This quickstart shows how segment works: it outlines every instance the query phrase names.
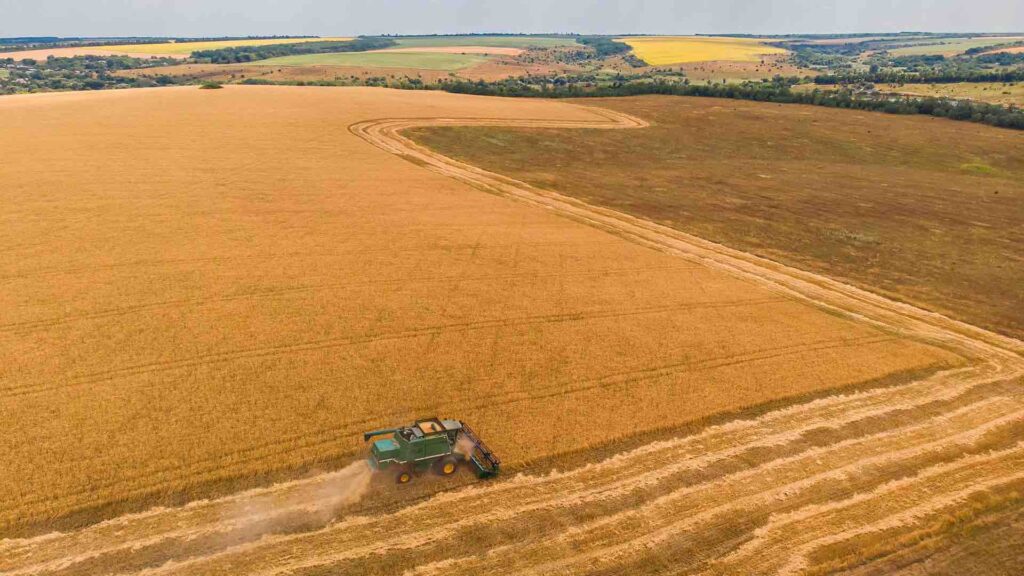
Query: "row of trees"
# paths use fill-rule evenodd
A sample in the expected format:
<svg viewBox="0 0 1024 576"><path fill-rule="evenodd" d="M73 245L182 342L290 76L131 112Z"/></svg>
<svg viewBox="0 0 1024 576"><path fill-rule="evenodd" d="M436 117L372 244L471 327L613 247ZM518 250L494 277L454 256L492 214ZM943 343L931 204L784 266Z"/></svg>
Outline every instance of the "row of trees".
<svg viewBox="0 0 1024 576"><path fill-rule="evenodd" d="M578 43L591 48L595 51L596 58L601 59L612 56L630 52L631 48L625 43L614 41L611 37L601 36L581 36L575 39Z"/></svg>
<svg viewBox="0 0 1024 576"><path fill-rule="evenodd" d="M863 73L823 74L813 78L814 83L820 85L839 85L872 83L899 84L979 82L993 82L1006 83L1024 81L1024 69L974 70L950 69L937 69L912 72L897 70L877 70Z"/></svg>
<svg viewBox="0 0 1024 576"><path fill-rule="evenodd" d="M497 83L454 81L439 83L435 87L450 92L497 96L562 98L571 97L606 97L657 94L725 98L780 103L804 104L840 108L876 111L893 114L919 114L987 124L1000 127L1024 130L1024 110L979 102L936 98L889 95L863 95L849 90L796 92L791 90L787 80L779 79L771 82L736 84L692 84L660 82L629 82L590 87L577 84L559 85L548 83L538 85L512 80Z"/></svg>
<svg viewBox="0 0 1024 576"><path fill-rule="evenodd" d="M143 59L126 56L79 56L71 58L49 58L40 61L24 60L17 62L10 58L0 58L0 94L27 92L76 90L96 90L116 88L145 87L175 82L167 76L167 82L117 75L117 71L160 65L171 65L179 62L173 58Z"/></svg>
<svg viewBox="0 0 1024 576"><path fill-rule="evenodd" d="M192 58L203 61L220 64L242 63L284 56L326 53L351 52L357 52L380 49L395 46L396 42L388 38L372 37L361 37L350 41L330 41L277 44L261 46L242 46L210 50L195 51L191 54Z"/></svg>

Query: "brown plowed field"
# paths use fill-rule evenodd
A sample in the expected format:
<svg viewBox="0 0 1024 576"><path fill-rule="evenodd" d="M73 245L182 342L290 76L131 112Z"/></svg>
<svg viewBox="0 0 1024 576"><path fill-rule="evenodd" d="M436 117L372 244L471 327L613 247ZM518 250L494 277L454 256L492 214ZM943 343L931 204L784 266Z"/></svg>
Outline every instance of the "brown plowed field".
<svg viewBox="0 0 1024 576"><path fill-rule="evenodd" d="M15 160L3 174L2 256L4 331L1 336L3 447L12 465L0 472L4 501L0 571L11 574L178 573L184 574L545 573L701 572L766 573L815 570L823 551L884 533L880 547L994 490L1021 484L1024 467L1021 343L829 279L776 264L608 209L598 208L451 160L413 144L399 132L413 126L463 124L642 129L646 123L629 115L556 103L375 90L245 87L211 92L186 89L13 97L0 101L1 153ZM514 469L565 453L582 452L644 432L665 438L563 472L536 471L430 495L429 481L406 493L369 480L360 463L340 466L360 450L357 431L438 411L468 419ZM296 474L317 463L337 470L177 507L114 516L156 502L192 499ZM670 431L726 412L735 417L684 436ZM82 526L39 536L27 533L63 522ZM861 563L854 551L826 557L827 562Z"/></svg>

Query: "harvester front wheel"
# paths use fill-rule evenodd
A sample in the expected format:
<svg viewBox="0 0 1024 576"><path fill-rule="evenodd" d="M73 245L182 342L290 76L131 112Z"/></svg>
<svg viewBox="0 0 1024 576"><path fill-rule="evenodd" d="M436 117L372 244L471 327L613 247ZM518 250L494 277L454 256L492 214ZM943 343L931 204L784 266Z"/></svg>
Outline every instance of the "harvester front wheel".
<svg viewBox="0 0 1024 576"><path fill-rule="evenodd" d="M407 470L403 470L396 475L396 484L405 484L409 483L412 479L412 474Z"/></svg>
<svg viewBox="0 0 1024 576"><path fill-rule="evenodd" d="M456 458L449 456L438 462L436 469L437 473L440 475L446 476L454 474L458 466L458 462Z"/></svg>

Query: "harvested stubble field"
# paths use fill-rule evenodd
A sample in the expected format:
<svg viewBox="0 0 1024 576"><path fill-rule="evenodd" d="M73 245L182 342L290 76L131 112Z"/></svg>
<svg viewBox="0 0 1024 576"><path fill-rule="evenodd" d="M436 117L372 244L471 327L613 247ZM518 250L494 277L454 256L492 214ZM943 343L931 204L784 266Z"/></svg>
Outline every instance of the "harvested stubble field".
<svg viewBox="0 0 1024 576"><path fill-rule="evenodd" d="M939 55L950 57L962 54L969 49L986 47L1015 42L1024 41L1024 36L990 36L988 37L974 37L939 39L924 39L906 42L909 46L897 47L887 51L892 54L898 56L919 55ZM894 45L900 45L905 43L898 41Z"/></svg>
<svg viewBox="0 0 1024 576"><path fill-rule="evenodd" d="M528 36L510 35L506 36L498 35L491 36L485 35L476 35L452 36L440 35L438 36L424 36L416 37L408 36L394 38L400 47L444 47L477 46L514 48L547 48L578 45L575 38L566 36L561 37L553 36Z"/></svg>
<svg viewBox="0 0 1024 576"><path fill-rule="evenodd" d="M986 54L1002 53L1006 53L1015 54L1024 53L1024 46L1014 46L1005 48L993 50L989 52L986 52ZM1024 38L1020 39L1024 41Z"/></svg>
<svg viewBox="0 0 1024 576"><path fill-rule="evenodd" d="M378 68L400 68L453 71L468 68L485 62L489 57L480 54L436 52L372 51L362 52L310 54L280 57L254 62L255 66L336 66Z"/></svg>
<svg viewBox="0 0 1024 576"><path fill-rule="evenodd" d="M691 82L703 82L710 81L719 83L725 80L729 82L737 83L745 81L771 78L777 75L788 76L817 76L817 71L796 66L789 62L789 58L784 55L770 55L756 61L709 61L689 62L669 67L684 71Z"/></svg>
<svg viewBox="0 0 1024 576"><path fill-rule="evenodd" d="M485 58L477 65L457 70L439 69L328 65L272 66L257 64L188 64L117 71L115 74L128 77L140 77L157 78L164 75L195 80L210 80L222 82L238 82L251 77L278 82L315 81L344 81L361 82L372 77L383 77L389 80L416 79L429 83L454 77L470 80L481 80L490 81L533 74L545 74L560 73L572 68L567 66L542 63L522 63L509 58L500 57L496 58ZM404 64L413 64L407 60Z"/></svg>
<svg viewBox="0 0 1024 576"><path fill-rule="evenodd" d="M879 90L896 93L920 96L941 97L957 99L968 99L1010 106L1024 107L1024 83L1007 84L1003 83L950 83L946 84L906 84L901 86L881 84L877 86Z"/></svg>
<svg viewBox="0 0 1024 576"><path fill-rule="evenodd" d="M1022 480L1021 343L646 222L524 185L421 149L399 133L414 126L452 124L642 128L636 117L572 105L379 90L232 87L212 94L186 89L10 98L0 102L0 119L20 146L0 144L16 168L4 173L3 200L17 209L2 220L5 323L3 377L4 449L15 465L0 476L4 499L16 502L3 533L16 534L79 517L82 528L0 541L0 570L10 574L203 573L454 573L776 572L864 560L837 547L855 539L883 552L891 540L865 541L881 529L904 536L966 504L979 516L1014 503L1013 497L985 500L986 489L1011 487ZM428 496L425 482L410 505L400 492L368 485L358 465L244 493L90 523L98 518L172 497L193 498L259 482L271 472L286 478L313 464L334 468L358 449L357 431L441 410L470 420L514 469L572 450L593 462L566 472L527 475ZM599 460L586 450L642 433L666 439ZM734 418L683 437L671 431L731 411Z"/></svg>
<svg viewBox="0 0 1024 576"><path fill-rule="evenodd" d="M477 128L426 129L415 133L417 141L473 164L598 205L622 211L749 252L835 277L1016 337L1024 336L1024 157L1024 135L1017 132L923 117L904 117L804 106L773 105L701 98L637 97L585 102L646 118L655 124L645 131L588 134L572 131Z"/></svg>

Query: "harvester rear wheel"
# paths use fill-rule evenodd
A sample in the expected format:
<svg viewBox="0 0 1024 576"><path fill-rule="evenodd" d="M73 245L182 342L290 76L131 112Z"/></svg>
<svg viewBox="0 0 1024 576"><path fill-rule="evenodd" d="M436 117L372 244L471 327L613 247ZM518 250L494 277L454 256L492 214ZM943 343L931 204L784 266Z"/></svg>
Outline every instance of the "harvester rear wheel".
<svg viewBox="0 0 1024 576"><path fill-rule="evenodd" d="M439 461L436 467L436 472L440 475L446 476L454 474L458 466L458 461L455 457L449 456Z"/></svg>
<svg viewBox="0 0 1024 576"><path fill-rule="evenodd" d="M403 470L396 475L396 484L405 484L409 483L412 479L412 473L406 470Z"/></svg>

